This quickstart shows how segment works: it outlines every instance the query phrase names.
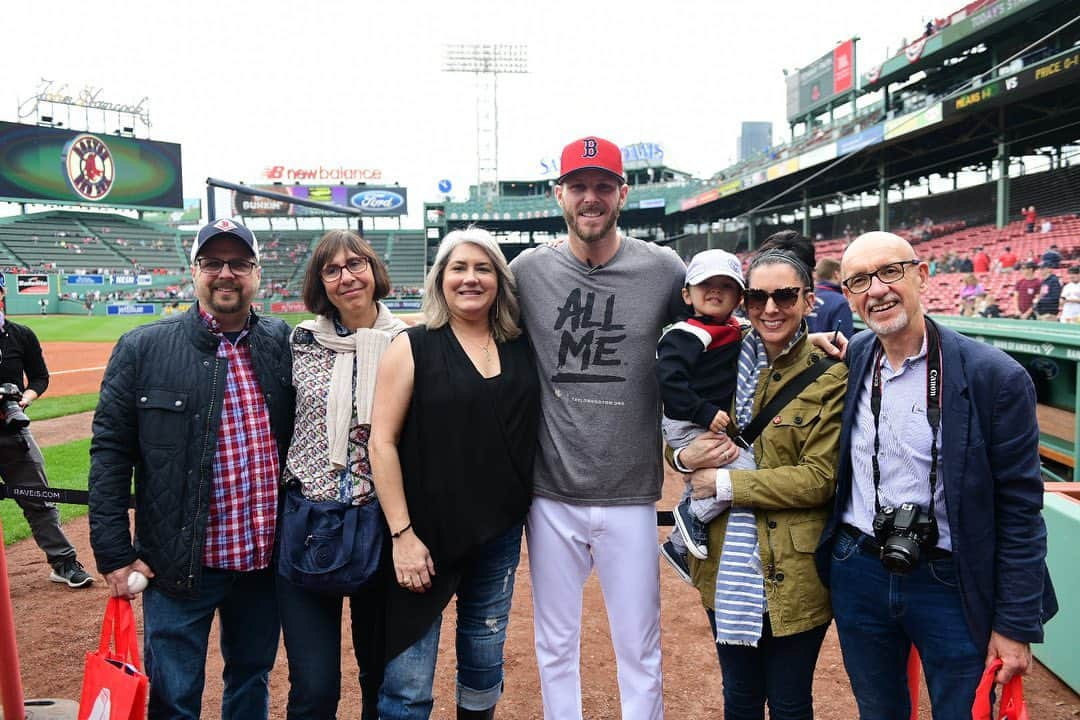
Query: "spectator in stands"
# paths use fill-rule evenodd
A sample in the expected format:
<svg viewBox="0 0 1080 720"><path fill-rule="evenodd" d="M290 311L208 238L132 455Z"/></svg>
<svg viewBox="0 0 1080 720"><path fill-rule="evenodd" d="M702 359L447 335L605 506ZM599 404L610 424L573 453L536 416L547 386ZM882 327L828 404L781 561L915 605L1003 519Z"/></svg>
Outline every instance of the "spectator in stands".
<svg viewBox="0 0 1080 720"><path fill-rule="evenodd" d="M1062 289L1061 296L1063 305L1060 322L1075 323L1080 322L1080 266L1074 265L1068 268L1068 281Z"/></svg>
<svg viewBox="0 0 1080 720"><path fill-rule="evenodd" d="M332 230L324 234L314 249L303 279L304 306L317 317L300 323L290 336L292 356L292 383L296 392L296 422L282 477L286 494L312 502L349 504L361 519L377 525L379 533L389 542L373 484L369 447L371 407L378 361L393 338L407 327L380 301L391 287L387 269L370 245L350 230ZM341 688L341 638L343 601L348 600L353 650L358 665L362 719L377 719L377 700L383 673L383 578L386 562L382 571L351 595L323 593L294 584L279 573L277 580L278 602L289 667L288 719L333 720L337 714ZM286 500L287 509L296 500ZM348 402L334 402L344 396Z"/></svg>
<svg viewBox="0 0 1080 720"><path fill-rule="evenodd" d="M1037 220L1037 214L1034 204L1023 210L1023 215L1025 226L1025 231L1028 233L1033 233L1035 229L1035 225Z"/></svg>
<svg viewBox="0 0 1080 720"><path fill-rule="evenodd" d="M1003 250L1002 254L997 258L997 271L1012 271L1018 262L1018 257L1012 250L1011 246L1006 245Z"/></svg>
<svg viewBox="0 0 1080 720"><path fill-rule="evenodd" d="M1040 287L1039 296L1035 304L1035 320L1056 320L1060 309L1060 299L1062 288L1060 280L1054 273L1055 266L1050 266L1043 264L1044 274Z"/></svg>
<svg viewBox="0 0 1080 720"><path fill-rule="evenodd" d="M525 520L532 496L532 471L539 433L540 385L530 343L520 329L514 277L493 235L477 228L451 232L442 240L427 279L423 310L427 324L411 328L394 338L379 367L370 444L375 486L392 534L394 575L388 587L385 673L378 703L379 716L385 720L427 719L433 707L432 694L443 609L457 595L457 719L491 720L503 691L503 652Z"/></svg>
<svg viewBox="0 0 1080 720"><path fill-rule="evenodd" d="M13 498L22 511L36 544L44 552L51 567L50 580L74 588L86 587L94 581L78 560L76 551L60 527L60 514L55 505L40 498L49 488L43 457L27 425L16 422L14 418L5 418L0 425L0 477L9 493L13 490L31 491L31 495L17 495ZM25 411L48 388L49 374L38 338L29 327L11 321L0 311L0 383L13 383L22 394L16 404ZM0 273L0 307L4 307L5 277Z"/></svg>
<svg viewBox="0 0 1080 720"><path fill-rule="evenodd" d="M852 337L854 333L852 313L839 284L839 262L832 258L822 258L817 264L815 271L816 279L814 296L816 305L807 320L812 332L834 332L838 330L848 338ZM810 326L810 317L814 317L814 323Z"/></svg>
<svg viewBox="0 0 1080 720"><path fill-rule="evenodd" d="M1035 300L1038 298L1042 282L1039 278L1035 277L1036 263L1028 261L1023 264L1021 270L1021 278L1017 280L1014 293L1016 300L1016 311L1018 319L1029 319L1033 317Z"/></svg>
<svg viewBox="0 0 1080 720"><path fill-rule="evenodd" d="M999 318L1002 314L1000 306L984 291L976 294L975 303L975 311L978 316L989 318Z"/></svg>
<svg viewBox="0 0 1080 720"><path fill-rule="evenodd" d="M960 314L966 316L971 316L976 314L975 305L975 299L977 295L981 294L985 295L985 288L978 280L976 275L970 273L964 277L964 284L959 291L960 307Z"/></svg>
<svg viewBox="0 0 1080 720"><path fill-rule="evenodd" d="M1041 258L1041 265L1045 268L1058 268L1062 260L1062 257L1058 247L1056 244L1051 244L1047 250L1043 254Z"/></svg>
<svg viewBox="0 0 1080 720"><path fill-rule="evenodd" d="M928 259L929 275L932 277L937 274L938 268L938 262L935 255L931 254Z"/></svg>
<svg viewBox="0 0 1080 720"><path fill-rule="evenodd" d="M1052 222L1049 218L1045 218L1041 225L1041 233L1047 233L1051 232L1052 228Z"/></svg>
<svg viewBox="0 0 1080 720"><path fill-rule="evenodd" d="M955 272L970 273L974 271L974 265L972 259L969 257L958 257L955 266Z"/></svg>
<svg viewBox="0 0 1080 720"><path fill-rule="evenodd" d="M972 258L973 273L984 274L989 272L991 261L989 256L985 251L982 246L977 246L974 250L974 254Z"/></svg>

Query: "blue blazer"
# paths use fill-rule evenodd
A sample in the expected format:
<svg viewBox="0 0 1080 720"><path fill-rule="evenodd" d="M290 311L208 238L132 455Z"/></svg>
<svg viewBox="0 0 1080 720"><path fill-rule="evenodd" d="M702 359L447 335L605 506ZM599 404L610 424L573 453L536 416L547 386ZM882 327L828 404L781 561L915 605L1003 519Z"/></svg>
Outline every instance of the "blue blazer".
<svg viewBox="0 0 1080 720"><path fill-rule="evenodd" d="M943 359L941 448L939 477L943 485L964 613L974 642L986 646L992 630L1019 642L1043 642L1043 625L1057 610L1057 602L1045 563L1047 533L1042 515L1043 497L1035 389L1027 373L1014 359L997 349L938 325ZM838 477L833 511L817 549L817 568L827 587L832 541L852 489L851 434L857 406L878 344L872 332L860 332L848 347L849 380L842 423ZM869 476L857 482L873 483Z"/></svg>

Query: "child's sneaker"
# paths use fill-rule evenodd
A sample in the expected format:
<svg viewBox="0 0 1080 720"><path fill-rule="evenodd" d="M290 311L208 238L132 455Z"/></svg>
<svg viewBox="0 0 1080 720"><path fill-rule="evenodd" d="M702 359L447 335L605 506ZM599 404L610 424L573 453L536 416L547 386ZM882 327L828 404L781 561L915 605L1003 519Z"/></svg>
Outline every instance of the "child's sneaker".
<svg viewBox="0 0 1080 720"><path fill-rule="evenodd" d="M707 542L708 538L706 525L692 515L690 508L690 499L686 498L674 510L674 520L686 544L688 552L696 558L703 560L708 558L708 549Z"/></svg>
<svg viewBox="0 0 1080 720"><path fill-rule="evenodd" d="M659 553L671 566L685 582L692 584L690 573L686 556L684 553L679 553L671 541L669 539L659 546Z"/></svg>

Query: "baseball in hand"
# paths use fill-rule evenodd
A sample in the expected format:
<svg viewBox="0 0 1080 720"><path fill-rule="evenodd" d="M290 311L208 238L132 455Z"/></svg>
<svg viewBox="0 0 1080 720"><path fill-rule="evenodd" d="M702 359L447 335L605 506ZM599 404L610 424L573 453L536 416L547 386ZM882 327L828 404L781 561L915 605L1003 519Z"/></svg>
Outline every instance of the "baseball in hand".
<svg viewBox="0 0 1080 720"><path fill-rule="evenodd" d="M144 574L136 570L131 572L128 576L127 581L129 592L132 594L137 594L142 592L148 587L148 579Z"/></svg>

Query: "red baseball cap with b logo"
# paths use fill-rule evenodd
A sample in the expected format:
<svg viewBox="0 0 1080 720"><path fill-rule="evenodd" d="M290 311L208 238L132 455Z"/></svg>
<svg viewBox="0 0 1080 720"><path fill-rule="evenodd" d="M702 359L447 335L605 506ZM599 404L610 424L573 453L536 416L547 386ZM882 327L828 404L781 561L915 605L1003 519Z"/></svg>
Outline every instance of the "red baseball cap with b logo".
<svg viewBox="0 0 1080 720"><path fill-rule="evenodd" d="M572 142L565 146L562 152L560 163L560 176L556 182L561 184L566 177L576 171L584 169L596 169L606 171L618 177L620 181L625 182L622 154L620 149L615 143L595 136L588 136Z"/></svg>

